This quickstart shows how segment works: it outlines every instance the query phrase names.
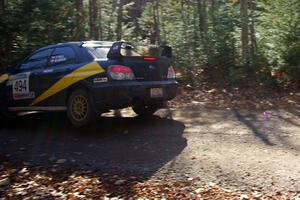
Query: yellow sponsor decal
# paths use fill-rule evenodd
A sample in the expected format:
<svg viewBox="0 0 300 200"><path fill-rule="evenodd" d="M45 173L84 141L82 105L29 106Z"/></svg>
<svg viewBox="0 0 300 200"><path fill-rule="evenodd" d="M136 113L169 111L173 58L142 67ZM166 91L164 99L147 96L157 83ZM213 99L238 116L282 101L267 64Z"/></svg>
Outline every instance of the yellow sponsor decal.
<svg viewBox="0 0 300 200"><path fill-rule="evenodd" d="M6 81L6 79L7 81L9 77L8 74L4 74L0 76L0 83L2 83Z"/></svg>
<svg viewBox="0 0 300 200"><path fill-rule="evenodd" d="M31 106L32 106L42 101L72 85L80 81L96 74L98 74L104 72L104 69L96 62L92 62L77 69L62 78L54 84L47 90L34 100L30 105Z"/></svg>

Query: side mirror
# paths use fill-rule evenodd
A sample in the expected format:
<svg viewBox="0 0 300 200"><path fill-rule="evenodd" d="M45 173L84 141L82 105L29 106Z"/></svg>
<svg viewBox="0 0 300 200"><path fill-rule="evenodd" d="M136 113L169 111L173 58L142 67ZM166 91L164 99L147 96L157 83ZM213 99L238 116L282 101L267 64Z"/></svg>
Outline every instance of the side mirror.
<svg viewBox="0 0 300 200"><path fill-rule="evenodd" d="M167 57L168 58L172 58L172 47L170 46L164 46L162 51L161 56Z"/></svg>

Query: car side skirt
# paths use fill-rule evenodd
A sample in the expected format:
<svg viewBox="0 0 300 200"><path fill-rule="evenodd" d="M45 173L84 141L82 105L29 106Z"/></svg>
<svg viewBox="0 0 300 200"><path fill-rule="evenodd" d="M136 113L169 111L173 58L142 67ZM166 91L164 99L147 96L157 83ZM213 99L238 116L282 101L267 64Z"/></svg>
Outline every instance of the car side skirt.
<svg viewBox="0 0 300 200"><path fill-rule="evenodd" d="M30 106L28 107L8 107L8 110L11 111L66 111L67 109L67 107L63 106L47 106L43 107L39 106Z"/></svg>

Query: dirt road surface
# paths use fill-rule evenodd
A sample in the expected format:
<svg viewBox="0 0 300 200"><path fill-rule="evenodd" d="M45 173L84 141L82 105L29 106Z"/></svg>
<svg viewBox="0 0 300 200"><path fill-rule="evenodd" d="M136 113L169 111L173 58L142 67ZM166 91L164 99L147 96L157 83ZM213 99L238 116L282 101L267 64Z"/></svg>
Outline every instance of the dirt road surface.
<svg viewBox="0 0 300 200"><path fill-rule="evenodd" d="M53 168L67 168L73 170L91 170L112 173L140 174L146 179L170 179L189 180L201 186L211 183L219 185L229 189L241 191L253 188L263 191L280 190L294 190L300 188L300 111L296 109L286 109L262 111L229 110L222 110L198 108L181 108L183 109L159 110L155 116L146 120L136 117L130 109L122 110L122 117L112 117L112 112L98 119L96 123L87 128L77 129L68 124L64 115L56 115L34 114L23 116L12 121L8 124L1 124L0 133L0 155L11 161L21 162L26 166L41 166Z"/></svg>

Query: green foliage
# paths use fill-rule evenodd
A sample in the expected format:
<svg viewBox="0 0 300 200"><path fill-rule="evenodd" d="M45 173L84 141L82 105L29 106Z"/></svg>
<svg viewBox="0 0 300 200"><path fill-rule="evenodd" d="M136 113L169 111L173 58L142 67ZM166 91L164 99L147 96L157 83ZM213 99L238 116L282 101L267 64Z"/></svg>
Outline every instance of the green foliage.
<svg viewBox="0 0 300 200"><path fill-rule="evenodd" d="M154 39L156 44L170 44L174 50L174 64L177 70L181 72L188 81L198 81L200 76L204 74L207 78L224 84L224 82L230 85L238 84L247 77L248 72L241 63L241 34L239 1L217 0L164 0L155 4L156 0L148 1L126 0L123 9L123 18L122 29L123 39L135 43L151 44ZM44 45L81 39L89 39L88 1L83 1L82 14L77 11L75 6L76 0L9 0L4 10L0 11L0 68L4 68L9 64L14 64L21 60L32 51ZM271 84L279 84L286 81L300 84L300 66L299 62L300 48L300 0L294 0L254 0L248 1L254 4L249 4L249 25L256 32L249 36L251 50L250 66L258 80ZM99 39L108 40L116 40L116 34L119 0L100 0L98 4L100 13L96 25L101 31ZM275 70L280 70L286 74L285 78L272 77L271 72ZM84 36L78 37L78 28L83 30ZM159 37L154 37L157 27L159 27ZM199 2L205 7L199 13Z"/></svg>
<svg viewBox="0 0 300 200"><path fill-rule="evenodd" d="M292 82L296 82L300 83L300 78L299 74L300 68L299 62L300 48L300 2L297 0L286 1L282 0L278 0L274 1L265 1L261 2L261 5L264 9L259 19L261 22L257 28L259 37L258 38L262 53L265 57L267 61L265 64L269 67L270 70L280 70L286 73L288 76L287 80Z"/></svg>
<svg viewBox="0 0 300 200"><path fill-rule="evenodd" d="M56 0L49 1L45 0L28 0L24 1L16 0L14 1L10 1L5 10L1 15L1 24L0 32L1 56L1 64L14 63L21 60L26 55L37 48L46 45L71 40L73 35L73 30L75 26L74 17L74 10L72 6L73 2L72 1Z"/></svg>

